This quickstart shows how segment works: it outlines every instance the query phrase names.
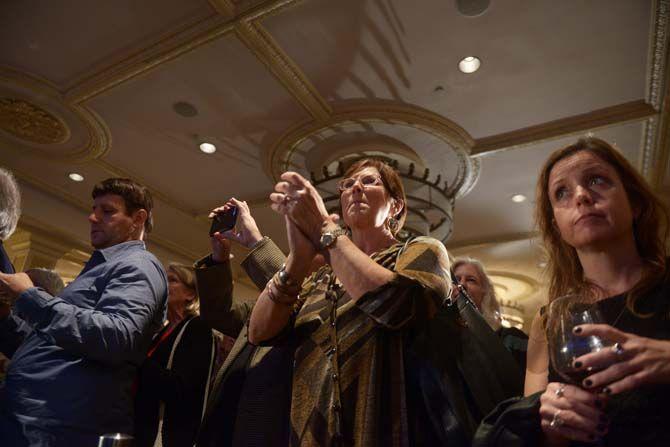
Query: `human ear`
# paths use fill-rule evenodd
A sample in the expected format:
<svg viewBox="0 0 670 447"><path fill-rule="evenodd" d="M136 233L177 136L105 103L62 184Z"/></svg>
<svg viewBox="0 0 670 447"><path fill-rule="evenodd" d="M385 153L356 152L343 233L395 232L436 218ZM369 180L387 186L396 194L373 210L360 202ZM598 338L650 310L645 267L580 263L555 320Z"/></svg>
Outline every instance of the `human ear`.
<svg viewBox="0 0 670 447"><path fill-rule="evenodd" d="M148 212L144 209L139 209L133 213L133 231L144 228L144 225L148 217Z"/></svg>

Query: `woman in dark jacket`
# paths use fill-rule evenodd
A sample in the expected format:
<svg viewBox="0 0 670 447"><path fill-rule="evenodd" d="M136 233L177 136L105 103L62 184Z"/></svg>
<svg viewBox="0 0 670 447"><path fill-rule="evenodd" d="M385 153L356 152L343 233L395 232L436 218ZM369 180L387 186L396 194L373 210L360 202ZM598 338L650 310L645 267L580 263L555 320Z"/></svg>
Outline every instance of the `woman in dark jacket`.
<svg viewBox="0 0 670 447"><path fill-rule="evenodd" d="M135 435L137 447L149 447L154 446L177 447L194 445L202 418L215 355L212 331L199 317L199 303L193 268L184 265L170 264L167 269L169 293L168 304L168 320L165 326L156 336L145 361L140 370L135 406Z"/></svg>

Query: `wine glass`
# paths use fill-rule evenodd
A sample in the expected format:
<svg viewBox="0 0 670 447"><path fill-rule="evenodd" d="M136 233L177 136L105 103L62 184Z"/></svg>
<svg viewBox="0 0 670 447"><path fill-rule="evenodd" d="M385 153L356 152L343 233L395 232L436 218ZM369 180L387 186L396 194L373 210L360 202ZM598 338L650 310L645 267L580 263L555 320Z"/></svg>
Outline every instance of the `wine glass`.
<svg viewBox="0 0 670 447"><path fill-rule="evenodd" d="M579 336L573 333L574 327L583 324L602 324L606 323L601 313L596 305L583 299L580 295L573 294L558 298L550 303L547 327L550 359L556 372L568 382L577 386L582 386L582 381L588 376L592 375L595 371L590 368L575 369L572 364L576 358L589 353L599 351L613 344L609 341L596 335L586 336Z"/></svg>

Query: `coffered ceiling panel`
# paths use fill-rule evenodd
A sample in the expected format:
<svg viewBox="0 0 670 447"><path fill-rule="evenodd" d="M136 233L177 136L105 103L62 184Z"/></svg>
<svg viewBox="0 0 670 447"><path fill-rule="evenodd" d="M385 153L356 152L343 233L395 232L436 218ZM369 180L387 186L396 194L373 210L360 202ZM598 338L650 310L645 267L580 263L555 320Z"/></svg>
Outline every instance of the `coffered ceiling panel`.
<svg viewBox="0 0 670 447"><path fill-rule="evenodd" d="M534 188L540 170L544 162L553 151L576 141L578 135L516 149L503 151L480 157L481 165L479 181L469 194L456 202L454 233L447 246L475 243L479 240L493 240L532 231L533 227ZM636 167L643 127L642 123L632 123L615 127L593 131L593 135L600 137L616 145L631 163ZM516 194L523 194L528 199L521 203L514 203L510 198Z"/></svg>
<svg viewBox="0 0 670 447"><path fill-rule="evenodd" d="M299 64L321 92L332 100L356 97L392 99L422 106L459 123L474 137L483 137L643 98L645 94L645 79L652 1L602 0L585 2L527 1L518 0L492 1L489 10L479 18L459 15L454 2L439 0L416 2L381 0L344 0L340 1L312 0L263 21L277 41ZM461 58L472 55L482 59L480 71L470 75L462 74L457 67Z"/></svg>
<svg viewBox="0 0 670 447"><path fill-rule="evenodd" d="M37 75L63 86L95 67L107 66L110 62L157 41L187 26L191 26L214 15L214 11L205 0L190 1L172 0L121 0L112 2L79 0L48 1L38 0L3 1L0 7L0 53L3 57L2 63L23 71Z"/></svg>
<svg viewBox="0 0 670 447"><path fill-rule="evenodd" d="M111 151L105 156L105 161L131 173L135 173L146 182L182 203L187 203L190 211L202 213L231 195L243 198L256 198L271 192L272 182L260 173L262 150L281 134L290 124L307 118L307 114L255 57L234 36L228 36L201 47L139 78L108 91L88 103L107 123L114 137ZM197 148L201 141L213 142L219 150L208 157ZM176 103L188 103L191 111L184 116Z"/></svg>

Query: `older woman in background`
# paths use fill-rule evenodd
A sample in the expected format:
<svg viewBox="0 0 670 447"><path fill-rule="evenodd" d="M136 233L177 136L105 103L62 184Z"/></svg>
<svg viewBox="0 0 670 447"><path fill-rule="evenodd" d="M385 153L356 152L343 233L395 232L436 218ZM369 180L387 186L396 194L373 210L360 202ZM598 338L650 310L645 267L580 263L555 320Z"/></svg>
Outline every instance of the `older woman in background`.
<svg viewBox="0 0 670 447"><path fill-rule="evenodd" d="M500 306L497 300L494 287L483 265L478 259L469 258L457 258L452 265L452 277L462 286L474 305L489 325L496 333L505 347L512 355L522 371L525 371L528 336L522 331L514 327L507 327L503 325L501 319ZM459 293L457 288L452 295Z"/></svg>
<svg viewBox="0 0 670 447"><path fill-rule="evenodd" d="M493 330L498 330L501 326L500 308L497 301L493 285L489 278L483 265L478 259L469 258L457 258L452 265L451 269L453 278L466 290L469 297Z"/></svg>
<svg viewBox="0 0 670 447"><path fill-rule="evenodd" d="M145 361L141 368L135 405L135 442L138 447L163 446L190 446L194 445L202 417L214 360L215 349L212 331L199 317L199 303L193 268L172 262L167 268L168 280L168 319L165 326L156 336Z"/></svg>

